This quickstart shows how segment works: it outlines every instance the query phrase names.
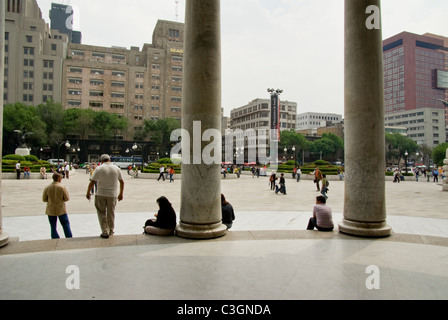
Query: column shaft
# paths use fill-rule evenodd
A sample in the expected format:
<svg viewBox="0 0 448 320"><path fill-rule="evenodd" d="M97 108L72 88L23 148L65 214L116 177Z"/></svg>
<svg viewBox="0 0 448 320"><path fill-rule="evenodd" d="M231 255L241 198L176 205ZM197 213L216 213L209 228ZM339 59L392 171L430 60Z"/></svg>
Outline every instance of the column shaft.
<svg viewBox="0 0 448 320"><path fill-rule="evenodd" d="M390 235L391 229L386 223L385 166L385 152L384 87L383 70L382 37L380 17L380 0L345 0L345 153L346 178L345 187L344 220L339 225L340 231L351 235L375 237ZM375 21L376 28L372 26Z"/></svg>
<svg viewBox="0 0 448 320"><path fill-rule="evenodd" d="M3 111L4 79L4 64L5 32L5 10L6 10L4 1L0 1L0 63L0 123L0 157L2 157L3 137ZM0 247L7 245L9 241L9 235L5 232L3 230L1 203L1 195L2 169L0 166Z"/></svg>
<svg viewBox="0 0 448 320"><path fill-rule="evenodd" d="M180 222L177 228L177 235L187 238L198 239L206 239L219 237L225 235L227 229L221 222L222 218L221 205L221 140L214 152L219 152L219 161L211 164L205 163L201 153L209 145L211 141L203 141L203 133L208 130L221 130L221 55L220 0L187 0L186 5L184 61L184 74L182 124L182 128L189 136L182 135L182 146L187 146L184 140L189 139L189 150L181 150L185 160L185 153L189 153L190 164L182 163L182 178Z"/></svg>

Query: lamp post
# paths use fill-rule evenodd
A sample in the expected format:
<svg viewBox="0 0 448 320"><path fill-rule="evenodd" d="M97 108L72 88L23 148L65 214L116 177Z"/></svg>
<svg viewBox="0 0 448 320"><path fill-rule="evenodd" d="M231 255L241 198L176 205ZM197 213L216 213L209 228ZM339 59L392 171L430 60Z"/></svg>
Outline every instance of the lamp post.
<svg viewBox="0 0 448 320"><path fill-rule="evenodd" d="M58 163L60 159L60 147L63 145L65 145L66 149L70 148L71 146L70 142L67 139L66 141L61 143L59 142L58 141L57 156Z"/></svg>
<svg viewBox="0 0 448 320"><path fill-rule="evenodd" d="M407 173L407 169L408 157L409 153L406 151L404 155L405 155L405 173Z"/></svg>

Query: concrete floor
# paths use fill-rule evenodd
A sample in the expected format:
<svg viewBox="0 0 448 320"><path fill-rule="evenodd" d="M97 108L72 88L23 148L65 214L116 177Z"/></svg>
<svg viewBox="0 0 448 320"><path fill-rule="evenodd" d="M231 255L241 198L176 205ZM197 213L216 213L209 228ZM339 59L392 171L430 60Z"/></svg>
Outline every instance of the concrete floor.
<svg viewBox="0 0 448 320"><path fill-rule="evenodd" d="M172 202L175 209L179 213L180 180L173 183L152 180L134 179L126 176L125 200L118 205L116 235L107 240L99 239L100 230L93 205L84 198L89 177L79 170L71 179L63 182L69 188L71 197L68 207L74 239L49 240L49 226L40 197L43 189L50 181L34 180L23 181L7 180L2 181L2 206L4 231L11 235L10 243L0 250L0 300L20 299L107 300L256 300L347 299L351 300L404 299L445 300L448 296L448 194L441 191L441 186L433 183L409 181L398 184L386 181L388 221L394 231L393 236L382 239L367 239L348 236L335 231L329 234L305 230L317 193L312 182L287 180L288 196L276 195L269 190L267 178L255 178L244 176L238 180L222 181L222 191L234 207L237 218L231 231L224 238L202 241L195 241L174 237L165 238L141 235L143 223L157 210L156 198L165 194ZM331 181L329 204L333 209L335 225L342 220L344 181ZM72 280L79 274L79 289L71 288ZM370 284L377 284L377 288L370 288Z"/></svg>

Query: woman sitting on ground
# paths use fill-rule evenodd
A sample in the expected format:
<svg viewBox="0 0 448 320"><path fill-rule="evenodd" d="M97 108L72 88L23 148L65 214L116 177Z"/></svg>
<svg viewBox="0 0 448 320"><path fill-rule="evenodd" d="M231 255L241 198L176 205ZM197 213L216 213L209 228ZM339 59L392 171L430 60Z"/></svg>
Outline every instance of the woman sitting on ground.
<svg viewBox="0 0 448 320"><path fill-rule="evenodd" d="M162 196L163 197L158 198L157 202L159 206L159 211L155 215L156 219L150 219L146 221L144 229L144 234L150 234L155 235L166 236L173 235L176 227L176 214L171 204L167 198Z"/></svg>

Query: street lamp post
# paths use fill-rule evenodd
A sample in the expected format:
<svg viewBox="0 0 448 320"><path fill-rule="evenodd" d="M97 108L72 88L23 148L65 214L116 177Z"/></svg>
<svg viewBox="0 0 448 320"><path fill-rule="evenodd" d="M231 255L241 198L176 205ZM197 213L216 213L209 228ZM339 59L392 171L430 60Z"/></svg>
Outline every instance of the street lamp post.
<svg viewBox="0 0 448 320"><path fill-rule="evenodd" d="M67 139L65 142L59 143L58 141L57 156L58 163L60 159L60 147L65 144L66 149L70 148L71 146L70 142Z"/></svg>
<svg viewBox="0 0 448 320"><path fill-rule="evenodd" d="M409 153L406 151L404 155L405 155L405 173L407 173L407 169L408 157Z"/></svg>

